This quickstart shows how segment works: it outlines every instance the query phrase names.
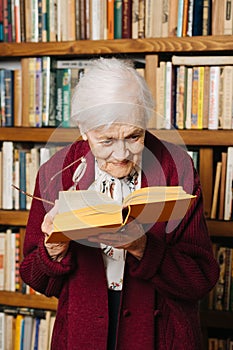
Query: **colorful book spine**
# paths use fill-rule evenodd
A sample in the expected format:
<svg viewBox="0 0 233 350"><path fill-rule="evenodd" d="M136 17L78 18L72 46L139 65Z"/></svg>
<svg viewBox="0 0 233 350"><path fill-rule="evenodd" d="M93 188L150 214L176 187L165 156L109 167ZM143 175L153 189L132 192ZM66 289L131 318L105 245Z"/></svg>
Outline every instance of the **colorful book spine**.
<svg viewBox="0 0 233 350"><path fill-rule="evenodd" d="M122 37L122 1L124 0L114 0L114 39L121 39Z"/></svg>
<svg viewBox="0 0 233 350"><path fill-rule="evenodd" d="M123 0L122 5L122 38L131 38L132 36L132 0Z"/></svg>
<svg viewBox="0 0 233 350"><path fill-rule="evenodd" d="M70 125L70 120L71 108L70 110L71 102L71 69L65 69L63 70L62 87L62 126L65 127L69 127Z"/></svg>
<svg viewBox="0 0 233 350"><path fill-rule="evenodd" d="M25 192L26 192L26 154L24 150L19 150L19 155L20 173L20 189ZM26 195L20 192L19 197L19 201L20 209L22 210L26 210Z"/></svg>
<svg viewBox="0 0 233 350"><path fill-rule="evenodd" d="M4 76L5 94L5 126L9 127L14 125L14 78L14 74L12 70L10 70L6 69L4 72Z"/></svg>
<svg viewBox="0 0 233 350"><path fill-rule="evenodd" d="M209 105L209 114L208 129L213 130L217 130L218 128L218 122L219 102L219 92L220 72L220 66L211 66L210 69L210 76Z"/></svg>

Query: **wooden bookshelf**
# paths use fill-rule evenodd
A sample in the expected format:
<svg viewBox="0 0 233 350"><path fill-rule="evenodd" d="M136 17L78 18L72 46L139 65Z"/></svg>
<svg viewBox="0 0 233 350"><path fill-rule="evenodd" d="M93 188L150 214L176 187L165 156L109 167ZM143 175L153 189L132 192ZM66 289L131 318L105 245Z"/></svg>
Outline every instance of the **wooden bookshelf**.
<svg viewBox="0 0 233 350"><path fill-rule="evenodd" d="M0 141L28 142L55 143L70 143L80 138L80 133L78 128L42 128L20 127L2 127L0 130ZM150 129L150 132L161 139L178 144L184 144L188 146L196 145L197 146L229 146L233 145L233 130L160 130Z"/></svg>
<svg viewBox="0 0 233 350"><path fill-rule="evenodd" d="M0 225L8 225L26 227L29 212L28 211L4 210L0 210ZM207 220L207 225L211 236L233 237L233 222L229 221Z"/></svg>
<svg viewBox="0 0 233 350"><path fill-rule="evenodd" d="M19 59L23 57L44 56L58 57L67 59L72 58L92 58L101 56L140 57L151 57L155 55L157 60L162 56L170 57L175 54L184 55L233 55L233 36L222 36L178 37L162 38L136 39L104 40L97 40L93 41L85 40L69 42L19 43L0 43L0 61ZM201 179L207 200L206 207L210 206L213 180L213 175L209 173L213 167L212 154L213 148L233 146L233 130L149 130L155 135L164 140L182 145L199 147L201 155ZM6 141L40 143L57 143L64 144L73 142L81 137L78 128L38 128L12 127L10 128L0 128L0 141ZM52 310L56 310L57 302L56 298L47 298L41 295L23 295L19 293L0 291L0 303L11 306L37 308ZM231 330L233 322L233 312L201 311L202 328L226 329ZM28 211L16 211L0 210L0 225L18 226L25 227L27 222ZM206 220L211 237L233 237L233 221Z"/></svg>
<svg viewBox="0 0 233 350"><path fill-rule="evenodd" d="M134 54L160 53L169 53L173 54L177 53L210 52L219 53L221 54L227 51L233 51L233 41L231 36L225 35L223 36L198 36L177 38L179 37L159 38L133 39L96 40L91 41L87 40L71 41L55 43L51 42L35 43L0 43L0 55L4 60L7 57L19 57L42 56L61 56L72 57L74 56L103 55Z"/></svg>

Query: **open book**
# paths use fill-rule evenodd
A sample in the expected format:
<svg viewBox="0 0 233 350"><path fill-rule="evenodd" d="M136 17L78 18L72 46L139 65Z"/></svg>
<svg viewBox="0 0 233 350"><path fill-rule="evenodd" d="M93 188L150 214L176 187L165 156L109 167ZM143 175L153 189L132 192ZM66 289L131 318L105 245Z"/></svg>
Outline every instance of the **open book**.
<svg viewBox="0 0 233 350"><path fill-rule="evenodd" d="M126 223L129 216L136 218L142 224L146 224L158 222L172 220L182 219L192 203L196 196L191 195L186 193L181 186L173 186L169 187L163 186L150 187L142 188L131 193L125 198L123 204L120 204L105 194L90 190L70 191L59 191L58 206L59 210L54 219L54 230L46 242L63 242L69 240L75 240L84 239L91 235L95 235L99 233L110 232L115 233Z"/></svg>

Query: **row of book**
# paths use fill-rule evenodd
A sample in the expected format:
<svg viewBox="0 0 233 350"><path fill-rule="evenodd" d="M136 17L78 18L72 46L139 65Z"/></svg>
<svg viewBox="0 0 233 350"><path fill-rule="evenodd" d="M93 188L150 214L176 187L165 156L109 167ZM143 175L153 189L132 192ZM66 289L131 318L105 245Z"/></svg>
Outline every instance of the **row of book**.
<svg viewBox="0 0 233 350"><path fill-rule="evenodd" d="M232 195L233 191L233 147L228 147L227 152L221 152L221 158L218 162L217 160L215 175L213 194L211 212L210 219L228 220L233 220L233 203L232 205L233 197Z"/></svg>
<svg viewBox="0 0 233 350"><path fill-rule="evenodd" d="M94 40L105 39L165 37L170 36L185 36L219 34L232 34L232 10L228 0L215 0L212 8L212 0L88 0L20 0L0 0L0 41L11 42L35 42L85 40L90 39Z"/></svg>
<svg viewBox="0 0 233 350"><path fill-rule="evenodd" d="M4 209L29 210L31 203L31 197L25 195L25 192L32 195L34 190L36 175L41 164L47 161L60 147L58 146L53 146L47 147L44 145L38 144L34 147L22 148L25 146L21 144L16 144L10 141L4 141L0 153L0 208ZM11 186L13 185L21 189L21 192Z"/></svg>
<svg viewBox="0 0 233 350"><path fill-rule="evenodd" d="M40 57L24 58L20 61L12 63L12 67L4 63L0 64L0 125L4 127L15 126L29 126L33 127L50 126L62 126L67 127L71 126L70 119L71 98L73 93L73 90L84 70L84 66L88 66L88 61L78 61L74 64L70 61L58 61L54 60L51 62L51 57Z"/></svg>
<svg viewBox="0 0 233 350"><path fill-rule="evenodd" d="M15 308L7 306L2 305L0 311L0 350L48 350L50 349L51 339L55 318L54 312L37 309L19 308Z"/></svg>
<svg viewBox="0 0 233 350"><path fill-rule="evenodd" d="M227 311L233 311L233 248L231 247L220 245L216 243L213 243L213 250L216 258L218 262L220 268L220 272L219 279L214 288L209 294L208 307L210 310Z"/></svg>
<svg viewBox="0 0 233 350"><path fill-rule="evenodd" d="M179 56L173 55L170 61L160 61L158 67L152 67L156 71L154 85L156 106L156 110L150 126L156 129L169 129L174 127L178 129L208 129L212 130L233 128L233 56L215 56L211 57L199 56ZM17 62L13 63L10 69L5 62L0 62L0 126L24 126L39 127L48 126L55 127L60 126L65 127L76 126L70 117L70 108L73 91L80 78L91 65L91 60L57 60L47 56L41 57L24 58ZM138 60L133 58L136 67L142 75L145 69L143 60Z"/></svg>
<svg viewBox="0 0 233 350"><path fill-rule="evenodd" d="M156 113L155 128L159 129L163 128L170 129L171 125L178 129L207 129L211 130L224 129L233 129L233 123L233 56L224 57L216 56L211 57L199 56L179 56L173 55L171 61L161 61L159 65L156 69L156 94L155 99L157 102Z"/></svg>
<svg viewBox="0 0 233 350"><path fill-rule="evenodd" d="M212 337L208 339L208 350L233 350L233 341L232 337L226 338L218 338Z"/></svg>

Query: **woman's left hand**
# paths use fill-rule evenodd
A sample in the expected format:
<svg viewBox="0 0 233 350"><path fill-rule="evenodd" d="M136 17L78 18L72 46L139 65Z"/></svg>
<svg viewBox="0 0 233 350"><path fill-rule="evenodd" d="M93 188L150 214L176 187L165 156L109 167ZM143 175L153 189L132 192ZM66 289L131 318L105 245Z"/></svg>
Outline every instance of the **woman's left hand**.
<svg viewBox="0 0 233 350"><path fill-rule="evenodd" d="M125 249L139 260L141 260L142 256L143 256L146 245L147 239L142 225L138 223L136 219L129 217L127 224L122 227L118 232L114 233L102 233L96 236L89 237L89 241L94 242L103 243L114 247L120 249Z"/></svg>

